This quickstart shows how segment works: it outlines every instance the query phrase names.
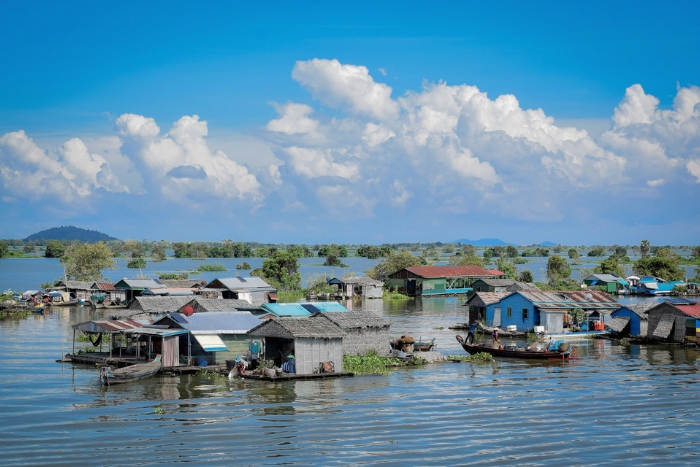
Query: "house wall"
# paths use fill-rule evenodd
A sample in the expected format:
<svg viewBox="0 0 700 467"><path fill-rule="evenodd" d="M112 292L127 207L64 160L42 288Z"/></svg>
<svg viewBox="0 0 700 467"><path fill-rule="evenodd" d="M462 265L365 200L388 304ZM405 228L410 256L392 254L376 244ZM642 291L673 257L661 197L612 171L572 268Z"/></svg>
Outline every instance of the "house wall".
<svg viewBox="0 0 700 467"><path fill-rule="evenodd" d="M320 362L330 361L334 362L335 372L343 372L343 355L342 338L296 338L294 344L295 348L296 370L297 374L312 374L314 369L318 369Z"/></svg>
<svg viewBox="0 0 700 467"><path fill-rule="evenodd" d="M383 294L382 286L374 285L366 285L362 287L363 293L364 298L382 298Z"/></svg>
<svg viewBox="0 0 700 467"><path fill-rule="evenodd" d="M389 346L390 334L388 329L370 328L368 329L356 329L346 330L347 334L342 341L343 353L349 355L365 355L368 351L372 350L376 351L378 355L385 356L389 354L390 344Z"/></svg>
<svg viewBox="0 0 700 467"><path fill-rule="evenodd" d="M250 294L251 301L253 306L260 306L266 303L267 303L267 293L269 292L261 291L251 291Z"/></svg>
<svg viewBox="0 0 700 467"><path fill-rule="evenodd" d="M564 333L563 322L564 313L560 312L540 310L540 322L545 328L545 332L550 333Z"/></svg>
<svg viewBox="0 0 700 467"><path fill-rule="evenodd" d="M433 278L427 279L417 280L417 287L420 280L422 284L422 289L420 295L445 294L446 292L446 282L445 278Z"/></svg>
<svg viewBox="0 0 700 467"><path fill-rule="evenodd" d="M501 322L500 327L505 328L509 325L516 325L518 330L532 330L534 326L540 324L539 310L536 309L532 303L519 294L513 294L496 303L490 304L486 306L486 322L487 326L493 326L495 307L501 307ZM522 315L522 311L525 307L528 310L527 319L523 320ZM512 307L512 316L507 318L507 308Z"/></svg>

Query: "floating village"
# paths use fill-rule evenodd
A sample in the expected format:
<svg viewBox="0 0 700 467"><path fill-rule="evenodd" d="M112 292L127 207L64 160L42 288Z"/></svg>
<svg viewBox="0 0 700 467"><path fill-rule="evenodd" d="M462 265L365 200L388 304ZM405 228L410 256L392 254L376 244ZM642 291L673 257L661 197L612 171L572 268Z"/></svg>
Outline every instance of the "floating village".
<svg viewBox="0 0 700 467"><path fill-rule="evenodd" d="M73 347L65 350L58 362L94 366L100 383L106 386L141 380L161 372L179 374L209 371L240 378L276 381L354 376L343 364L345 356L368 356L389 357L398 364L462 361L464 357L557 360L580 358L575 343L583 339L627 339L642 343L696 346L700 343L700 304L691 298L699 293L697 283L683 283L684 296L670 295L681 282L666 282L656 277L619 277L613 274L590 274L578 291L542 291L534 284L506 278L503 272L475 266L414 266L395 271L384 282L365 277L327 277L335 292L293 303L279 303L277 290L260 277L226 277L207 281L194 280L124 279L114 283L61 280L48 290L29 290L17 295L14 302L2 304L44 313L56 307L89 306L104 312L104 319L86 321L73 325ZM449 326L465 353L462 357L441 355L433 339L393 335L389 322L370 311L352 308L356 300L381 299L386 288L409 297L457 296L463 303L465 321ZM625 305L620 304L614 297L627 294L663 297Z"/></svg>

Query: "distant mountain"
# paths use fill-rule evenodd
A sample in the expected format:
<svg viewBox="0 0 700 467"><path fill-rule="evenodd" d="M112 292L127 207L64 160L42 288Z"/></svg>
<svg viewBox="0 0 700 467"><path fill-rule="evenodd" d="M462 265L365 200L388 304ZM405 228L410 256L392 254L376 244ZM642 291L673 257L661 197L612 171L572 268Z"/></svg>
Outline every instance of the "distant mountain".
<svg viewBox="0 0 700 467"><path fill-rule="evenodd" d="M118 239L100 232L81 228L73 226L62 226L52 228L35 233L22 240L25 242L30 241L50 240L71 241L75 240L86 243L93 243L101 241L107 241L116 240Z"/></svg>
<svg viewBox="0 0 700 467"><path fill-rule="evenodd" d="M559 245L556 243L554 243L550 241L546 241L541 243L540 242L540 246L545 247L553 247Z"/></svg>
<svg viewBox="0 0 700 467"><path fill-rule="evenodd" d="M474 240L464 239L456 240L454 243L459 242L462 244L470 244L476 246L506 246L509 244L497 238L483 238L485 239Z"/></svg>

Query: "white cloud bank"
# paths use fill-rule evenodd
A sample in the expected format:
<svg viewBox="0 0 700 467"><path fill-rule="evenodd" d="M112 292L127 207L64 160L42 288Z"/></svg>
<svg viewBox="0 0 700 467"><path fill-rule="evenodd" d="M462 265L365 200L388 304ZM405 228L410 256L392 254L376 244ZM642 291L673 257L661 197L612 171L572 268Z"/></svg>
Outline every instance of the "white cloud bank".
<svg viewBox="0 0 700 467"><path fill-rule="evenodd" d="M255 172L207 142L208 126L195 115L182 117L164 134L153 118L128 113L117 118L115 132L120 144L120 155L143 177L143 189L137 190L124 177L125 167L113 170L107 158L93 152L77 137L52 150L40 149L22 130L0 136L0 176L4 200L56 198L67 204L99 192L131 197L156 194L171 203L199 209L212 199L253 210L265 205L275 193L278 213L324 215L343 220L378 218L397 210L447 223L455 215L480 212L507 219L541 222L573 221L574 206L600 202L604 197L622 206L638 196L672 199L679 187L696 196L700 182L700 88L679 88L671 109L659 109L659 99L646 93L638 83L629 87L617 108L612 110L609 130L594 139L585 130L559 125L541 109L523 109L514 95L489 96L476 86L427 83L418 91L392 97L392 87L374 80L366 67L317 59L296 62L291 76L324 107L315 108L301 103L274 104L279 117L269 121L259 137L281 162L256 168Z"/></svg>

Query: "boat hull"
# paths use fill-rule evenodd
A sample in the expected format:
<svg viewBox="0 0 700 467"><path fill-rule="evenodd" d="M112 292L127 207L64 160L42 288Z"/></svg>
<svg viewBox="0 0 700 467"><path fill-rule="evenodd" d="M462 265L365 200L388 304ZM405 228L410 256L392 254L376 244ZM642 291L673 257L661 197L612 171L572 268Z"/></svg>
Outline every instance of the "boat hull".
<svg viewBox="0 0 700 467"><path fill-rule="evenodd" d="M470 354L487 353L493 356L498 357L537 360L568 360L570 353L568 352L535 352L524 350L515 350L499 349L487 346L471 344L467 344L463 340L457 339L465 351Z"/></svg>

